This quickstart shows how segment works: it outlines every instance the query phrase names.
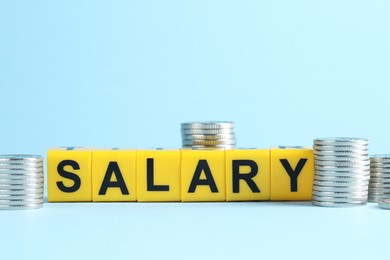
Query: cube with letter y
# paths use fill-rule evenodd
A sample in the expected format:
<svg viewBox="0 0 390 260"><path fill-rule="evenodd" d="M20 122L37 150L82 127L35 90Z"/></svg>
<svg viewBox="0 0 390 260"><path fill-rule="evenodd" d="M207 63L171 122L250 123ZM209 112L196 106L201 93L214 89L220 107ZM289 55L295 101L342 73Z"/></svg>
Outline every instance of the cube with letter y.
<svg viewBox="0 0 390 260"><path fill-rule="evenodd" d="M91 172L91 150L87 148L73 147L61 147L49 149L47 156L48 189L48 202L74 202L78 201L83 202L88 202L92 201Z"/></svg>
<svg viewBox="0 0 390 260"><path fill-rule="evenodd" d="M311 200L312 194L312 188L314 176L314 159L312 147L290 146L280 146L271 148L271 200Z"/></svg>

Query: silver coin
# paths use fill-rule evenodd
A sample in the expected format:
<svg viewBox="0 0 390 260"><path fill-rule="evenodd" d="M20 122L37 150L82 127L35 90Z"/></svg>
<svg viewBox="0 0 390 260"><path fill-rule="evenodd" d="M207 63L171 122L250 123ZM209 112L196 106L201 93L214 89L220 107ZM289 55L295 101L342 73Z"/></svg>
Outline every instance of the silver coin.
<svg viewBox="0 0 390 260"><path fill-rule="evenodd" d="M19 179L21 180L13 179L0 179L0 184L12 184L10 185L17 184L37 184L45 182L43 177L42 178L28 179Z"/></svg>
<svg viewBox="0 0 390 260"><path fill-rule="evenodd" d="M195 135L204 135L223 134L234 134L236 130L232 129L224 128L222 129L187 129L183 130L182 128L181 133L183 134L190 135L194 134Z"/></svg>
<svg viewBox="0 0 390 260"><path fill-rule="evenodd" d="M376 161L389 161L390 163L390 154L373 154L375 155L371 155L370 158L371 160Z"/></svg>
<svg viewBox="0 0 390 260"><path fill-rule="evenodd" d="M313 184L320 186L329 186L333 187L337 186L342 187L356 186L361 187L368 187L368 181L321 181L315 180L314 179Z"/></svg>
<svg viewBox="0 0 390 260"><path fill-rule="evenodd" d="M181 123L181 129L213 129L230 128L234 128L235 126L234 122L226 121L202 121L198 122L189 122Z"/></svg>
<svg viewBox="0 0 390 260"><path fill-rule="evenodd" d="M368 190L370 193L382 193L382 187L369 187Z"/></svg>
<svg viewBox="0 0 390 260"><path fill-rule="evenodd" d="M21 210L34 209L38 209L43 207L43 203L28 203L30 204L18 205L0 205L0 210Z"/></svg>
<svg viewBox="0 0 390 260"><path fill-rule="evenodd" d="M379 207L383 209L388 209L389 211L390 207L390 199L388 198L381 198L380 200L379 198L378 205Z"/></svg>
<svg viewBox="0 0 390 260"><path fill-rule="evenodd" d="M209 135L190 135L182 134L182 140L189 140L187 141L196 140L236 140L235 134L233 133L229 134L219 134Z"/></svg>
<svg viewBox="0 0 390 260"><path fill-rule="evenodd" d="M370 178L370 182L375 183L382 183L382 178L374 177L371 175Z"/></svg>
<svg viewBox="0 0 390 260"><path fill-rule="evenodd" d="M314 180L321 181L328 181L326 182L335 181L353 182L356 181L364 181L368 182L370 178L366 176L353 177L339 176L329 176L315 175L314 178Z"/></svg>
<svg viewBox="0 0 390 260"><path fill-rule="evenodd" d="M35 199L43 199L43 193L41 194L11 194L13 195L5 194L0 194L0 200L18 200Z"/></svg>
<svg viewBox="0 0 390 260"><path fill-rule="evenodd" d="M317 156L327 156L344 157L351 158L365 156L363 157L369 156L368 150L341 150L337 151L333 150L313 150L313 154Z"/></svg>
<svg viewBox="0 0 390 260"><path fill-rule="evenodd" d="M371 179L376 180L377 180L381 181L383 176L383 174L381 173L370 172Z"/></svg>
<svg viewBox="0 0 390 260"><path fill-rule="evenodd" d="M1 199L0 197L0 204L3 205L21 205L33 203L33 204L42 203L44 202L44 199L42 198L35 198L17 199Z"/></svg>
<svg viewBox="0 0 390 260"><path fill-rule="evenodd" d="M370 188L382 188L383 186L383 184L381 183L374 183L370 182L369 185Z"/></svg>
<svg viewBox="0 0 390 260"><path fill-rule="evenodd" d="M362 195L340 196L318 196L313 194L312 199L312 200L321 201L328 201L333 202L331 201L338 202L347 202L356 201L360 201L362 202L367 201L368 197L368 194Z"/></svg>
<svg viewBox="0 0 390 260"><path fill-rule="evenodd" d="M368 192L368 195L372 197L382 197L382 193L378 192Z"/></svg>
<svg viewBox="0 0 390 260"><path fill-rule="evenodd" d="M43 157L39 155L20 154L3 154L5 155L0 155L0 162L18 161L27 162L43 162Z"/></svg>
<svg viewBox="0 0 390 260"><path fill-rule="evenodd" d="M368 163L369 164L370 162L367 156L356 156L352 157L342 156L330 156L316 155L315 153L314 158L315 160L320 161L333 161L352 162L361 162L363 161Z"/></svg>
<svg viewBox="0 0 390 260"><path fill-rule="evenodd" d="M328 176L343 176L347 177L364 176L370 176L370 174L367 170L363 171L333 171L321 170L315 169L315 175Z"/></svg>
<svg viewBox="0 0 390 260"><path fill-rule="evenodd" d="M43 171L43 167L42 166L32 167L26 167L19 165L8 165L2 164L4 165L0 165L0 172L18 171L24 171L28 172L29 171Z"/></svg>
<svg viewBox="0 0 390 260"><path fill-rule="evenodd" d="M0 194L3 195L13 195L34 194L44 194L44 189L42 188L38 189L10 189L8 190L4 189L0 189Z"/></svg>
<svg viewBox="0 0 390 260"><path fill-rule="evenodd" d="M197 140L187 141L183 140L182 144L187 146L188 145L203 145L207 146L224 145L236 145L236 141L234 140L229 141L223 140L212 140L214 141L208 140Z"/></svg>
<svg viewBox="0 0 390 260"><path fill-rule="evenodd" d="M7 189L5 190L12 189L31 188L42 188L44 187L44 183L42 182L43 183L25 184L1 184L0 182L0 189Z"/></svg>
<svg viewBox="0 0 390 260"><path fill-rule="evenodd" d="M11 174L0 174L0 183L3 180L14 180L31 179L39 179L44 177L43 173L39 174L29 175L25 175L17 174L19 175Z"/></svg>
<svg viewBox="0 0 390 260"><path fill-rule="evenodd" d="M354 172L370 172L370 167L365 165L348 166L344 166L326 165L318 165L316 162L315 165L315 170L324 171L336 171L349 172L347 171Z"/></svg>
<svg viewBox="0 0 390 260"><path fill-rule="evenodd" d="M353 151L355 153L366 153L368 152L368 148L362 147L342 146L328 146L322 145L324 146L314 145L313 148L316 152L325 152L329 151L338 152L349 152Z"/></svg>
<svg viewBox="0 0 390 260"><path fill-rule="evenodd" d="M0 174L31 174L42 173L44 169L45 168L42 167L38 168L33 168L15 169L1 169L0 167Z"/></svg>
<svg viewBox="0 0 390 260"><path fill-rule="evenodd" d="M312 204L316 206L329 207L350 207L359 206L363 206L367 204L366 202L347 202L349 203L343 202L330 202L320 201L312 200Z"/></svg>
<svg viewBox="0 0 390 260"><path fill-rule="evenodd" d="M381 179L383 175L383 172L379 171L378 172L372 171L370 168L370 176L374 178L378 178Z"/></svg>
<svg viewBox="0 0 390 260"><path fill-rule="evenodd" d="M389 174L390 172L390 171L377 170L372 168L370 170L371 176L383 176L385 174Z"/></svg>
<svg viewBox="0 0 390 260"><path fill-rule="evenodd" d="M345 151L360 152L360 153L364 152L368 152L368 146L366 145L360 145L352 144L346 145L348 144L342 145L329 145L323 144L325 145L313 145L313 150L318 151L316 152L327 151Z"/></svg>
<svg viewBox="0 0 390 260"><path fill-rule="evenodd" d="M383 168L390 168L390 164L389 163L375 162L370 161L370 163L371 167L376 168L382 169Z"/></svg>
<svg viewBox="0 0 390 260"><path fill-rule="evenodd" d="M370 184L375 185L379 185L383 182L379 181L378 181L370 179L369 185Z"/></svg>
<svg viewBox="0 0 390 260"><path fill-rule="evenodd" d="M233 145L217 145L213 146L201 145L191 145L193 146L184 145L183 148L190 148L194 150L198 150L209 149L213 150L218 149L233 149L237 146Z"/></svg>
<svg viewBox="0 0 390 260"><path fill-rule="evenodd" d="M43 162L37 162L21 161L0 161L0 165L12 165L21 166L32 167L43 166Z"/></svg>
<svg viewBox="0 0 390 260"><path fill-rule="evenodd" d="M338 177L355 178L370 178L371 176L369 172L367 171L325 171L315 170L315 175L322 176Z"/></svg>
<svg viewBox="0 0 390 260"><path fill-rule="evenodd" d="M339 192L321 191L313 191L313 195L319 196L332 197L343 197L360 196L367 196L368 192L367 191L347 192Z"/></svg>
<svg viewBox="0 0 390 260"><path fill-rule="evenodd" d="M368 167L369 169L370 165L369 160L353 161L343 161L329 160L325 161L317 160L315 162L316 166L325 166L344 167Z"/></svg>
<svg viewBox="0 0 390 260"><path fill-rule="evenodd" d="M368 143L368 139L364 138L346 137L329 137L325 138L317 138L313 140L313 143L316 144L331 144L329 145L336 144L344 144L344 143L348 144L352 143L357 144L367 145Z"/></svg>
<svg viewBox="0 0 390 260"><path fill-rule="evenodd" d="M354 185L348 186L323 186L315 184L314 183L312 187L313 191L320 191L339 192L367 192L368 190L368 186L352 186Z"/></svg>

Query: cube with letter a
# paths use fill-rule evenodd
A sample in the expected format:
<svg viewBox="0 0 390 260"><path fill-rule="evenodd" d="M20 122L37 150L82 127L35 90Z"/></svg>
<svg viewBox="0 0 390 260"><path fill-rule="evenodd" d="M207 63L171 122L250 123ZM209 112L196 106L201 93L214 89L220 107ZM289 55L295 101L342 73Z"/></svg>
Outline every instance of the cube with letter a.
<svg viewBox="0 0 390 260"><path fill-rule="evenodd" d="M225 190L225 150L201 150L181 149L181 197L182 201L225 201L226 197Z"/></svg>
<svg viewBox="0 0 390 260"><path fill-rule="evenodd" d="M136 201L137 196L136 187L136 151L133 149L101 149L92 151L92 171L93 201L98 202L131 201Z"/></svg>

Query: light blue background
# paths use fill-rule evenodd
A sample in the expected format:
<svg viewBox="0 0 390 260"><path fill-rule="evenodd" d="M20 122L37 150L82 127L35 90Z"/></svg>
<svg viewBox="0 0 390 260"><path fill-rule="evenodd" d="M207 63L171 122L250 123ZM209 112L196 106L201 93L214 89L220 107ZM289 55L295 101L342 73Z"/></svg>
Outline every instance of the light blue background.
<svg viewBox="0 0 390 260"><path fill-rule="evenodd" d="M265 147L276 145L311 145L313 137L354 136L370 138L370 153L390 153L389 125L388 120L390 69L390 1L165 1L0 0L0 108L1 114L0 153L26 153L45 154L49 147L64 145L104 147L180 147L180 122L196 120L230 120L236 122L238 146ZM364 258L380 256L389 233L388 212L379 210L375 205L354 209L326 209L311 207L309 203L270 203L128 204L46 204L44 209L35 211L0 212L0 246L2 259L12 259L11 255L40 257L77 258L84 256L104 259L173 258L262 258L326 258L336 256Z"/></svg>

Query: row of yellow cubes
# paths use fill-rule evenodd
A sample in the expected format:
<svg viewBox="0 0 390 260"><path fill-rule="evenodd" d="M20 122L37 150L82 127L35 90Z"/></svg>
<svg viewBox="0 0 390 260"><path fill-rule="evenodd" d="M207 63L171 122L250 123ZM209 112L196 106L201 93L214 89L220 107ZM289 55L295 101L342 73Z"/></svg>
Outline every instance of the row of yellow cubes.
<svg viewBox="0 0 390 260"><path fill-rule="evenodd" d="M311 200L314 171L314 164L313 151L311 147L277 147L269 149L198 150L184 149L169 150L159 149L140 150L126 149L100 149L66 147L49 149L47 158L48 168L48 202L67 202L138 201L142 202L153 201L251 201L274 200Z"/></svg>

